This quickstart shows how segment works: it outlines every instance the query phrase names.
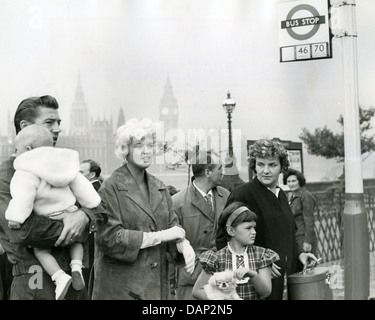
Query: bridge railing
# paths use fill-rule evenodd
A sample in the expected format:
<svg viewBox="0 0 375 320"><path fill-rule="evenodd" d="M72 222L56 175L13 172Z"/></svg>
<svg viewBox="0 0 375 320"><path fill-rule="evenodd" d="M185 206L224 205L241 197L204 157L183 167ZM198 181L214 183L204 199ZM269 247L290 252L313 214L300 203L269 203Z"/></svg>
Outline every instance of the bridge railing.
<svg viewBox="0 0 375 320"><path fill-rule="evenodd" d="M317 209L315 213L315 229L318 239L317 256L321 258L323 262L328 262L344 258L343 242L344 232L343 219L343 215L345 204L345 193L342 187L338 186L334 186L322 191L318 191L312 192L316 198L317 202ZM369 186L364 188L364 201L367 214L369 241L369 252L375 252L375 186Z"/></svg>

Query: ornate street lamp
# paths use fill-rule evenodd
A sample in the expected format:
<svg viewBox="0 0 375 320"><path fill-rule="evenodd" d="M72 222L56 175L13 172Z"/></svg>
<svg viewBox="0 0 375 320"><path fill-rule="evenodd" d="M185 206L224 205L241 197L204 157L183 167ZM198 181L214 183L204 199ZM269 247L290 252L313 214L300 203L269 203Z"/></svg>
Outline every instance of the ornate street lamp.
<svg viewBox="0 0 375 320"><path fill-rule="evenodd" d="M224 100L222 104L224 110L227 114L228 118L228 130L229 134L228 138L229 144L228 153L229 157L233 157L233 149L232 134L231 121L232 123L231 115L235 108L236 104L236 102L229 96L231 95L229 91L228 91L227 95L227 99Z"/></svg>
<svg viewBox="0 0 375 320"><path fill-rule="evenodd" d="M231 115L235 108L236 102L232 99L229 91L228 90L227 97L222 104L224 110L227 114L228 120L228 139L229 143L228 152L225 160L224 175L222 183L222 186L228 188L226 189L232 190L236 186L243 183L239 176L239 172L236 165L236 160L233 152L232 129L232 117Z"/></svg>

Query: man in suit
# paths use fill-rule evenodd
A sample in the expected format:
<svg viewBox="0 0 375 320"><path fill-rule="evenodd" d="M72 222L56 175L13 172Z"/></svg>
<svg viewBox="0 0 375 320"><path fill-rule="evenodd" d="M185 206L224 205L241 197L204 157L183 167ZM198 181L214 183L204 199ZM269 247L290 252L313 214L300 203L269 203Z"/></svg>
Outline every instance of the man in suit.
<svg viewBox="0 0 375 320"><path fill-rule="evenodd" d="M101 171L101 167L96 161L89 159L82 161L80 167L80 173L86 177L91 182L97 192L100 187L101 185L100 177Z"/></svg>
<svg viewBox="0 0 375 320"><path fill-rule="evenodd" d="M215 238L218 218L222 211L226 202L230 192L226 189L219 186L223 177L223 167L218 158L209 152L205 154L198 154L196 160L192 166L193 175L191 183L184 189L172 196L173 207L179 219L180 224L186 232L186 238L190 243L194 250L196 255L195 268L193 274L188 274L183 267L177 266L177 300L192 300L192 290L195 282L202 270L198 258L201 253L206 250L215 248Z"/></svg>
<svg viewBox="0 0 375 320"><path fill-rule="evenodd" d="M88 179L92 184L96 191L98 191L101 185L101 180L100 176L101 172L101 167L99 163L91 159L86 159L81 162L80 169L80 173ZM95 248L95 233L90 233L88 238L89 254L89 267L83 270L83 274L86 285L88 289L88 293L90 300L92 295L93 275L93 267Z"/></svg>

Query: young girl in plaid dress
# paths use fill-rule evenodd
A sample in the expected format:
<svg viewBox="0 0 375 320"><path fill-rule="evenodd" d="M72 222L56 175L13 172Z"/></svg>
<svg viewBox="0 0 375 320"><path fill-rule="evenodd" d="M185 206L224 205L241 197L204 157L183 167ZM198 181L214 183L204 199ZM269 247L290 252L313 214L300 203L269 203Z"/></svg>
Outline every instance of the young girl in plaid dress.
<svg viewBox="0 0 375 320"><path fill-rule="evenodd" d="M209 250L202 253L199 258L203 270L196 282L193 291L193 297L200 300L208 300L207 296L204 290L204 285L207 284L209 279L213 273L228 270L233 270L237 281L236 291L240 297L245 300L257 300L266 297L270 294L272 289L271 280L271 265L280 258L277 253L271 250L253 245L256 233L256 214L248 209L245 205L239 202L234 202L224 209L219 218L218 227L224 229L228 241L227 246L218 251Z"/></svg>

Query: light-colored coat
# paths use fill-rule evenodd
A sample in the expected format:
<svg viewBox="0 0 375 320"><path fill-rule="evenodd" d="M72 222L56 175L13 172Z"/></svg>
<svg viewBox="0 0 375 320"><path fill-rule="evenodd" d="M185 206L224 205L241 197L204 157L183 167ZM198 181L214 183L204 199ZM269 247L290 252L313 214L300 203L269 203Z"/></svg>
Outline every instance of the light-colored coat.
<svg viewBox="0 0 375 320"><path fill-rule="evenodd" d="M230 192L225 188L218 186L212 189L213 193L214 212L212 213L211 207L198 190L194 186L192 182L188 187L179 192L172 197L173 207L179 219L180 224L186 232L186 239L189 240L191 245L195 251L196 257L195 269L192 275L188 274L183 267L178 269L177 282L177 286L185 288L189 286L189 290L184 290L184 297L179 295L178 299L192 299L191 292L192 288L202 269L198 259L200 254L204 251L215 248L215 237L217 229L217 225L218 219L225 205Z"/></svg>
<svg viewBox="0 0 375 320"><path fill-rule="evenodd" d="M70 149L49 147L39 147L19 155L14 162L14 167L16 171L13 176L10 185L10 189L12 198L5 214L6 219L18 222L22 224L29 216L34 209L35 214L48 216L54 213L67 209L72 206L78 201L81 206L88 208L94 208L98 206L100 202L100 198L90 182L78 171L80 165L78 152Z"/></svg>
<svg viewBox="0 0 375 320"><path fill-rule="evenodd" d="M95 275L93 290L93 300L129 300L133 299L152 300L168 299L169 293L169 282L167 256L167 249L175 259L177 255L176 244L169 242L142 249L143 232L153 232L167 229L178 224L178 219L172 208L172 202L167 187L159 180L146 172L150 198L148 202L125 164L114 171L110 177L105 180L99 191L102 199L101 210L109 219L106 223L98 226L96 241L97 247L94 265Z"/></svg>

